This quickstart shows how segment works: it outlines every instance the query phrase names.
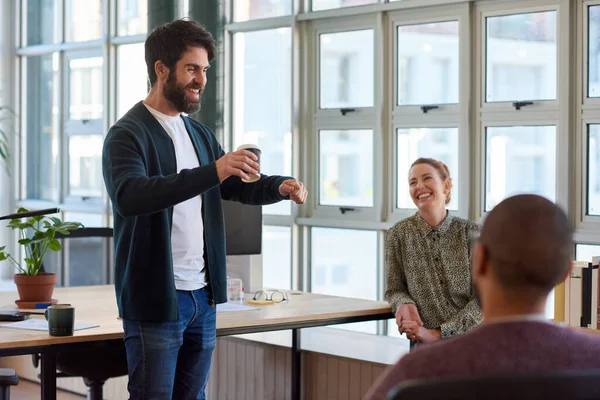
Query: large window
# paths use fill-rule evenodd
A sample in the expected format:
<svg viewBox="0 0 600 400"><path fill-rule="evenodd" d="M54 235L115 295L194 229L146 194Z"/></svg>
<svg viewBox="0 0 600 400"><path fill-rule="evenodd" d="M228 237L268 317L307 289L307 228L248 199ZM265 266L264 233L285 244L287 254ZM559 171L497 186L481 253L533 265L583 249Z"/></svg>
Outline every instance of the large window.
<svg viewBox="0 0 600 400"><path fill-rule="evenodd" d="M392 60L394 81L392 113L393 184L388 192L394 222L413 214L417 210L409 194L408 177L411 165L417 158L431 158L441 161L448 166L454 185L448 209L458 215L467 217L467 204L468 198L465 184L468 179L468 153L465 149L469 142L468 123L464 117L468 111L467 105L468 91L465 85L468 81L468 58L462 49L467 45L464 34L468 26L468 13L466 7L448 7L439 9L419 10L409 10L390 14L393 29Z"/></svg>
<svg viewBox="0 0 600 400"><path fill-rule="evenodd" d="M556 99L557 91L557 30L556 11L545 11L519 14L492 16L486 18L486 102L493 102L521 100L551 100Z"/></svg>
<svg viewBox="0 0 600 400"><path fill-rule="evenodd" d="M567 23L562 14L565 10L554 5L534 6L534 2L524 1L527 11L520 12L511 4L500 4L482 5L478 14L482 34L479 55L482 62L482 80L478 92L479 119L477 140L480 144L479 181L484 184L480 213L488 212L497 204L507 197L520 193L531 193L540 195L557 202L564 202L563 191L558 190L558 181L566 175L559 165L567 161L567 153L557 151L560 145L568 142L569 131L564 119L567 89L562 91L558 78L564 63L558 61L562 46L559 33L568 30Z"/></svg>
<svg viewBox="0 0 600 400"><path fill-rule="evenodd" d="M24 89L26 101L23 106L27 117L24 124L26 134L25 143L27 157L25 161L24 170L26 175L24 195L29 199L53 201L58 201L60 184L58 156L59 148L59 120L58 109L60 92L59 79L59 56L56 52L44 55L26 57L22 58L23 73L27 80L27 84Z"/></svg>
<svg viewBox="0 0 600 400"><path fill-rule="evenodd" d="M291 28L279 28L269 30L237 33L234 35L233 106L233 121L234 143L235 147L247 143L257 144L261 149L261 172L268 175L291 175L292 159L291 88ZM264 208L266 214L290 214L290 202L281 202Z"/></svg>
<svg viewBox="0 0 600 400"><path fill-rule="evenodd" d="M600 45L598 40L600 36L600 1L584 1L579 11L584 22L581 37L583 43L584 54L582 55L584 68L578 99L582 100L579 105L578 115L582 116L579 120L580 133L576 135L576 150L582 153L577 159L578 171L576 186L578 196L576 202L578 209L577 217L581 221L579 226L588 233L579 236L582 240L596 242L600 226L600 121L598 117L600 109Z"/></svg>
<svg viewBox="0 0 600 400"><path fill-rule="evenodd" d="M105 227L110 219L102 174L102 149L106 128L138 101L142 100L147 92L147 76L143 50L144 35L147 30L148 1L144 0L22 0L18 2L21 27L20 43L17 49L20 77L18 115L20 124L22 157L14 157L21 162L14 175L19 179L18 204L31 208L60 207L66 220L81 222L88 227ZM57 272L60 285L106 284L110 282L110 256L107 239L73 239L64 241L64 250L59 254L47 255L46 270ZM106 56L116 54L116 63Z"/></svg>
<svg viewBox="0 0 600 400"><path fill-rule="evenodd" d="M369 299L373 300L377 299L377 232L343 229L311 228L311 292L346 297ZM376 325L372 322L356 324L342 325L340 327L372 333L376 333Z"/></svg>
<svg viewBox="0 0 600 400"><path fill-rule="evenodd" d="M540 126L522 126L520 127L488 127L486 134L486 204L485 211L489 211L497 204L505 198L520 193L531 193L540 195L554 201L556 189L556 128L552 126L548 127Z"/></svg>

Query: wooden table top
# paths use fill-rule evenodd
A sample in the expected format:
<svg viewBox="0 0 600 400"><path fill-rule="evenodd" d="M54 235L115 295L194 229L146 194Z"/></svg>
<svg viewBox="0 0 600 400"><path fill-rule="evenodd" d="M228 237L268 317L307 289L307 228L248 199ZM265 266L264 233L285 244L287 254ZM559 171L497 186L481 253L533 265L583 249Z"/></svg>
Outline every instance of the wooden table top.
<svg viewBox="0 0 600 400"><path fill-rule="evenodd" d="M319 326L342 322L344 318L384 319L390 316L391 311L389 305L385 302L340 297L292 291L288 295L289 301L278 304L263 306L258 310L251 310L235 312L218 312L217 317L217 334L221 336L227 334L235 334L241 327L256 332L283 329L308 325ZM61 337L50 337L48 332L5 328L0 327L0 349L17 348L69 343L118 339L123 337L122 321L118 317L114 285L56 288L53 295L61 303L69 303L75 307L75 322L96 324L100 327L75 331L73 336ZM18 297L16 292L0 292L0 309L16 309L15 301ZM30 317L43 319L44 315L33 315ZM45 310L32 310L41 313Z"/></svg>

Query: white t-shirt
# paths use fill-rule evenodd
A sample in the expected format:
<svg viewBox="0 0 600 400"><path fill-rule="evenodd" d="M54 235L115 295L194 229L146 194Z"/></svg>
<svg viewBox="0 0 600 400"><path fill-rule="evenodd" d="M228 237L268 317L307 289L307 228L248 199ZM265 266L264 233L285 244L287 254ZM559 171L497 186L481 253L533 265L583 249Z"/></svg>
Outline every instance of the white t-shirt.
<svg viewBox="0 0 600 400"><path fill-rule="evenodd" d="M204 244L203 239L202 197L199 195L174 206L171 236L174 278L176 290L195 290L206 286L203 251ZM172 139L176 157L177 171L199 167L199 160L183 120L180 116L169 116L145 105L162 126Z"/></svg>

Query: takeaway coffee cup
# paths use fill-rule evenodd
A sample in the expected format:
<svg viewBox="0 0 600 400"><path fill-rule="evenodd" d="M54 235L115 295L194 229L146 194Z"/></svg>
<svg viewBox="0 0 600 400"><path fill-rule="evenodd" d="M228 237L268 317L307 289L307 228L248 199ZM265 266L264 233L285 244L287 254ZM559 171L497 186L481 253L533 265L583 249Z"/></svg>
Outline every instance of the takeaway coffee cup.
<svg viewBox="0 0 600 400"><path fill-rule="evenodd" d="M49 306L45 312L45 317L48 323L49 332L50 336L72 336L74 331L74 317L75 309L69 304L56 304Z"/></svg>
<svg viewBox="0 0 600 400"><path fill-rule="evenodd" d="M251 152L257 156L258 158L256 162L260 165L260 161L261 151L258 145L252 144L244 144L240 146L239 146L237 150L246 150ZM258 181L260 178L260 174L258 175L250 174L250 179L246 180L247 179L242 179L243 182L250 183Z"/></svg>

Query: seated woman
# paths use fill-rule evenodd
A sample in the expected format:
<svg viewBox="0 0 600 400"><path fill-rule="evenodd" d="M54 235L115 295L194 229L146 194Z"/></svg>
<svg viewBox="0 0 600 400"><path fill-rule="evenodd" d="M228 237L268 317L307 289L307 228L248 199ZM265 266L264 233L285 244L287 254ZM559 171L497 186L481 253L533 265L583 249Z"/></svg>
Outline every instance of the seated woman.
<svg viewBox="0 0 600 400"><path fill-rule="evenodd" d="M472 239L480 229L476 223L449 214L446 207L451 197L452 182L448 168L444 163L430 158L419 158L412 165L409 171L408 181L411 198L418 209L415 215L398 223L387 232L385 250L388 273L385 297L395 314L399 331L406 334L413 348L415 343L431 342L465 332L482 320L481 309L471 284L470 265Z"/></svg>

